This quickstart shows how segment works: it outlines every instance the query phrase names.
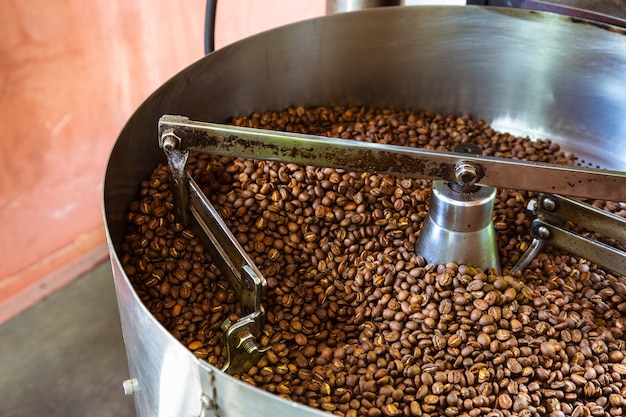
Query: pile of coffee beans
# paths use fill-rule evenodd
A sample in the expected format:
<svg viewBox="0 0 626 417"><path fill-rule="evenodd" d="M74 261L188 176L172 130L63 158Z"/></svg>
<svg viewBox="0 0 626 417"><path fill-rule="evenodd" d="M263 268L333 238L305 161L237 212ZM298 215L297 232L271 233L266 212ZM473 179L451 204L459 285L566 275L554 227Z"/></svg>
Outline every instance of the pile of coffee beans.
<svg viewBox="0 0 626 417"><path fill-rule="evenodd" d="M548 248L519 274L507 273L531 243L526 207L532 193L500 189L493 214L504 275L454 263L434 266L413 252L422 222L427 217L430 193L429 182L367 173L207 155L192 155L189 170L268 281L263 303L267 317L257 344L270 348L257 364L237 378L276 395L340 416L570 416L581 417L622 416L626 407L626 319L626 280L579 258ZM159 166L145 182L128 212L128 232L122 247L121 262L138 295L158 321L198 357L220 368L226 359L221 324L227 317L235 321L241 314L238 300L205 251L200 239L176 219L167 166ZM547 139L534 141L495 131L482 121L423 112L333 107L297 108L233 118L235 125L451 151L459 143L479 144L487 155L563 164L575 164L575 158ZM624 204L595 202L599 206L624 215Z"/></svg>

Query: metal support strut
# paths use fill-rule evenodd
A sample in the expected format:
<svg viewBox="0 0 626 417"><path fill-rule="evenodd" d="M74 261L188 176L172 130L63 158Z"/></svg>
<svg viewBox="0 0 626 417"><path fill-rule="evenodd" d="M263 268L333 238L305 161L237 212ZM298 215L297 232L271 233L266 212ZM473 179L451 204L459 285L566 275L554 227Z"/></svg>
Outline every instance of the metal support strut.
<svg viewBox="0 0 626 417"><path fill-rule="evenodd" d="M182 139L171 130L166 130L160 134L160 144L166 155L172 176L172 182L176 208L183 223L189 227L192 217L204 234L201 234L213 261L228 281L240 301L244 316L233 323L227 318L222 325L227 353L227 359L222 370L231 373L240 373L246 371L259 360L266 349L259 348L256 343L256 338L260 333L264 322L265 312L261 303L266 287L266 280L253 262L240 245L219 214L194 180L185 170L190 151L181 147Z"/></svg>
<svg viewBox="0 0 626 417"><path fill-rule="evenodd" d="M624 252L616 248L596 240L591 239L566 228L566 223L570 222L607 237L626 243L626 219L584 203L561 196L549 194L540 194L538 198L530 201L528 208L536 217L531 224L530 233L533 238L531 246L512 269L512 273L525 269L544 247L549 245L568 252L626 276L626 256Z"/></svg>

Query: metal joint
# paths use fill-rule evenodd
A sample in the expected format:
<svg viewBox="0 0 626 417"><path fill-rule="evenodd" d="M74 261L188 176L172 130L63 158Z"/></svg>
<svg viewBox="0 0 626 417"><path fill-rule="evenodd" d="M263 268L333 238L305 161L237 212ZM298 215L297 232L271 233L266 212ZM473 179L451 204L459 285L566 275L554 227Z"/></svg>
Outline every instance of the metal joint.
<svg viewBox="0 0 626 417"><path fill-rule="evenodd" d="M245 372L258 362L263 355L270 347L261 349L257 344L255 334L259 334L261 330L259 321L256 319L259 312L255 312L238 320L234 323L228 318L222 323L221 327L224 332L225 343L227 351L227 359L221 370L230 373L240 373Z"/></svg>
<svg viewBox="0 0 626 417"><path fill-rule="evenodd" d="M572 223L610 238L626 243L626 219L579 201L552 194L540 194L538 198L532 201L528 206L536 217L531 224L530 234L533 239L531 246L512 269L512 273L524 269L540 252L547 244L588 260L620 274L626 274L626 253L614 247L575 232L565 227L568 222Z"/></svg>

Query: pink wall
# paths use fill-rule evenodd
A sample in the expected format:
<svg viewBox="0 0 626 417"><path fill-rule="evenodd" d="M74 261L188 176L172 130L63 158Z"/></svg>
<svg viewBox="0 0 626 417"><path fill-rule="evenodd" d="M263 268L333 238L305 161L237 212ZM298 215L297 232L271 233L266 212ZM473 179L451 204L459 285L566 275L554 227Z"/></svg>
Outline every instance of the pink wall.
<svg viewBox="0 0 626 417"><path fill-rule="evenodd" d="M101 192L107 158L118 133L131 114L148 95L171 76L203 56L204 20L205 0L187 0L183 2L147 0L62 0L53 2L42 0L5 0L0 3L0 162L0 323L76 277L107 257L101 210ZM324 13L325 0L223 0L218 2L216 48L263 30Z"/></svg>

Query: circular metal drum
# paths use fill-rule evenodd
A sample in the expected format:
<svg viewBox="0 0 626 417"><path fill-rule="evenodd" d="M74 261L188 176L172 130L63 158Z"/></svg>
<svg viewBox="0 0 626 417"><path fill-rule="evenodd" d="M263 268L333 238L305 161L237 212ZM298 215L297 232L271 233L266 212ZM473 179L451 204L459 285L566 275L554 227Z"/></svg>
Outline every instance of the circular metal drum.
<svg viewBox="0 0 626 417"><path fill-rule="evenodd" d="M500 131L552 139L579 156L579 163L624 171L626 165L626 37L621 29L601 26L547 13L509 9L474 7L421 7L380 8L323 17L275 29L230 45L207 56L169 80L140 106L122 131L110 157L104 185L104 214L123 330L133 384L128 389L134 392L137 412L141 416L255 415L264 416L278 415L319 416L328 414L284 400L241 382L198 359L160 325L137 297L119 262L128 204L135 198L140 184L165 156L158 145L157 122L163 114L184 115L196 120L223 122L236 115L266 110L278 110L288 106L343 105L421 109L450 114L467 114L484 120Z"/></svg>

